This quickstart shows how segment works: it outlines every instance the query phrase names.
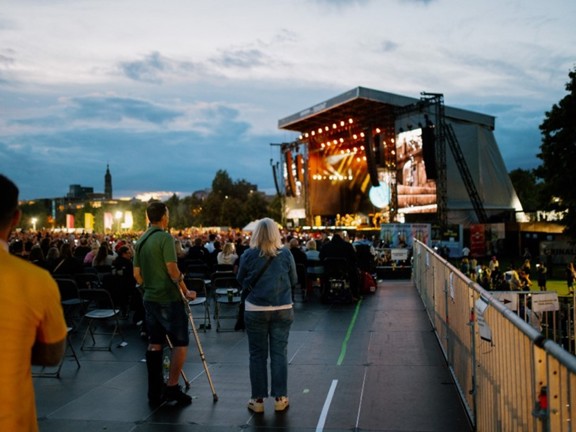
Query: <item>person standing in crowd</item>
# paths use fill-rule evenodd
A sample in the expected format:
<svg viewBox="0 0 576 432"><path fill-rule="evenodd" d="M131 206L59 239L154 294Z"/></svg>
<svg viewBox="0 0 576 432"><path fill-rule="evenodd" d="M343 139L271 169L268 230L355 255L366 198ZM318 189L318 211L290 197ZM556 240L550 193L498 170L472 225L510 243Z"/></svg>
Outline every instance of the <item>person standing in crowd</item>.
<svg viewBox="0 0 576 432"><path fill-rule="evenodd" d="M196 292L187 290L183 275L178 268L174 239L166 230L169 223L169 210L165 204L160 202L151 202L147 208L147 215L150 225L148 229L140 238L135 246L134 267L134 276L137 283L143 287L144 292L143 296L149 343L146 354L148 377L148 400L153 407L164 401L187 405L191 403L191 397L183 392L178 384L179 379L187 354L189 341L188 318L182 296L192 300L196 297ZM167 335L172 343L169 376L165 389L163 379L163 347Z"/></svg>
<svg viewBox="0 0 576 432"><path fill-rule="evenodd" d="M546 291L547 275L547 268L542 261L540 261L536 264L537 280L538 286L540 291Z"/></svg>
<svg viewBox="0 0 576 432"><path fill-rule="evenodd" d="M47 271L8 252L8 240L11 233L18 223L21 215L18 205L18 188L11 180L0 174L0 265L0 334L0 383L0 431L38 432L34 392L30 365L55 366L62 360L65 349L67 329L60 300L58 287Z"/></svg>
<svg viewBox="0 0 576 432"><path fill-rule="evenodd" d="M264 399L268 397L268 358L270 354L271 388L270 395L275 398L275 411L284 411L289 405L287 384L288 368L287 348L290 328L294 318L292 299L292 287L298 282L294 259L289 249L282 247L282 239L276 222L269 218L263 218L257 224L250 241L250 248L241 255L237 278L244 290L250 290L246 299L244 316L249 345L250 365L251 397L248 402L248 409L256 413L264 413Z"/></svg>

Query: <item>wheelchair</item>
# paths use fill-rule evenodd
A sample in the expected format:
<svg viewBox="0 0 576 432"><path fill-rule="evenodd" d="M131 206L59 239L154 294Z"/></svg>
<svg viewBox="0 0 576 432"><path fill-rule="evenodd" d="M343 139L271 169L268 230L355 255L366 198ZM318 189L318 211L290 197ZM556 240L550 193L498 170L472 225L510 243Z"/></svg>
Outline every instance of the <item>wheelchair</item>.
<svg viewBox="0 0 576 432"><path fill-rule="evenodd" d="M323 260L324 272L321 278L321 301L324 303L353 303L354 297L351 288L350 270L347 260L343 258L326 258Z"/></svg>

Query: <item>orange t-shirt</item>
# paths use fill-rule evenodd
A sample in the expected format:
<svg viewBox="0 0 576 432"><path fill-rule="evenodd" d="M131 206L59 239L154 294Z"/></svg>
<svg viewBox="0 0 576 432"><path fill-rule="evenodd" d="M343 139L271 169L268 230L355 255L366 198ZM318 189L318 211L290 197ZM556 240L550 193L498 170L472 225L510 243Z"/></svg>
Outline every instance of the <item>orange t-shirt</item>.
<svg viewBox="0 0 576 432"><path fill-rule="evenodd" d="M38 431L34 393L31 370L31 353L35 341L50 344L60 342L65 339L67 330L60 301L58 286L47 271L18 257L11 255L0 245L0 431L17 431L21 432Z"/></svg>

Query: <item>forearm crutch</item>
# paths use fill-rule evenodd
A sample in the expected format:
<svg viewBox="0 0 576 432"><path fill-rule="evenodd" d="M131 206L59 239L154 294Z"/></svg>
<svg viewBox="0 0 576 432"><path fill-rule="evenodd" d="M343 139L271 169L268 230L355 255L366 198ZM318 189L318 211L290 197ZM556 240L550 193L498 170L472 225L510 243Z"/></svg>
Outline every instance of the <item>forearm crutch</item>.
<svg viewBox="0 0 576 432"><path fill-rule="evenodd" d="M186 390L190 388L190 382L182 369L181 369L180 373L185 383ZM173 345L168 335L166 335L166 340L169 347L172 352L173 348Z"/></svg>
<svg viewBox="0 0 576 432"><path fill-rule="evenodd" d="M193 318L192 312L187 299L182 292L182 299L185 305L196 343L201 360L209 383L213 396L213 400L214 402L218 401L218 397L214 387L210 373L201 344L199 338Z"/></svg>

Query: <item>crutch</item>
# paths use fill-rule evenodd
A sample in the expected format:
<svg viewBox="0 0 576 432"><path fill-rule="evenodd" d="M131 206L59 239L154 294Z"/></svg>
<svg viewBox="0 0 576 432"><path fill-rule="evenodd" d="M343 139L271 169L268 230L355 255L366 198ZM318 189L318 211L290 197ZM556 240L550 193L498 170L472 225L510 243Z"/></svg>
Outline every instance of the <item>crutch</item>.
<svg viewBox="0 0 576 432"><path fill-rule="evenodd" d="M201 344L199 338L193 318L192 312L187 299L184 294L180 291L189 319L199 353L213 396L213 400L214 402L218 401L218 397L214 387L210 373Z"/></svg>

